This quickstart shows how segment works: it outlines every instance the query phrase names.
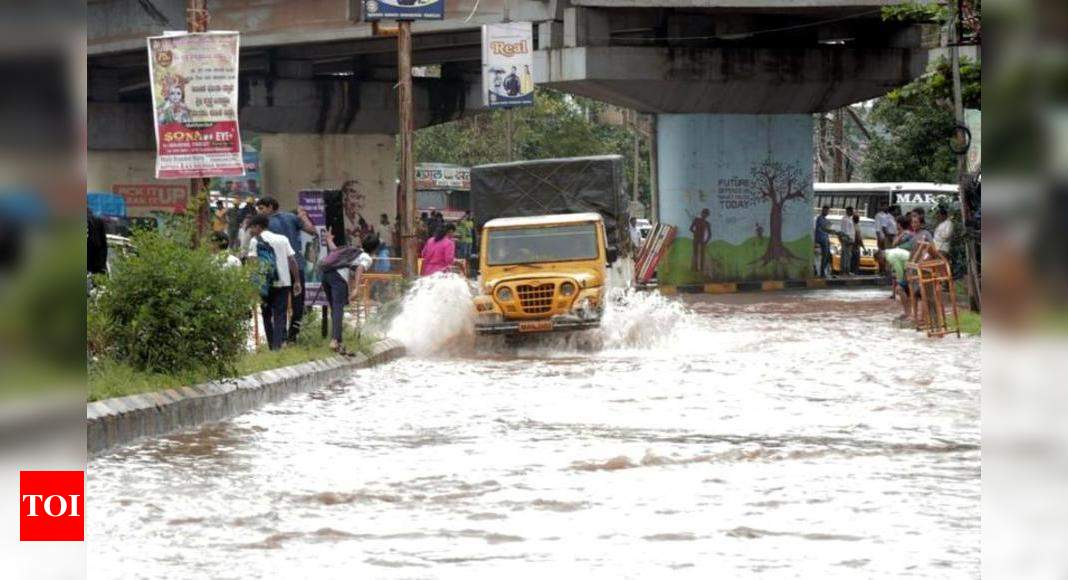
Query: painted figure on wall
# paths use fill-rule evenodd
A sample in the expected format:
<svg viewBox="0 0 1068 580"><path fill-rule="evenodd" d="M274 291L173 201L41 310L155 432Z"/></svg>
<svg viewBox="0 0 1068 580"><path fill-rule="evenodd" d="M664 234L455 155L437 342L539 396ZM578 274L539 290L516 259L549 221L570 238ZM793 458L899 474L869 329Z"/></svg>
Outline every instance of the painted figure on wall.
<svg viewBox="0 0 1068 580"><path fill-rule="evenodd" d="M693 235L693 246L691 262L691 269L695 272L705 272L707 264L706 253L706 247L711 238L711 228L708 219L711 211L707 208L703 208L699 216L694 217L690 227L690 231Z"/></svg>
<svg viewBox="0 0 1068 580"><path fill-rule="evenodd" d="M358 246L366 233L367 222L361 214L365 207L366 197L359 189L359 183L353 179L344 183L342 187L343 215L345 232L348 245L353 246Z"/></svg>

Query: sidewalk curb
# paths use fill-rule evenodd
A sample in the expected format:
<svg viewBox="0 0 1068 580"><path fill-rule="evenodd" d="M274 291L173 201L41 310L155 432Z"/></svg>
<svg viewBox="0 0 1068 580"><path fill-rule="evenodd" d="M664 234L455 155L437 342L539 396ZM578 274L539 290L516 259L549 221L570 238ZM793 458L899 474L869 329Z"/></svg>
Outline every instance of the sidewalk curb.
<svg viewBox="0 0 1068 580"><path fill-rule="evenodd" d="M405 353L404 346L391 338L372 344L370 357L360 353L352 357L335 357L267 371L246 376L210 382L192 386L95 401L86 405L87 452L92 456L145 437L158 436L209 422L224 420L265 404L283 399L294 393L312 391L345 377L353 370L381 364L402 357Z"/></svg>
<svg viewBox="0 0 1068 580"><path fill-rule="evenodd" d="M778 281L774 280L762 281L734 282L652 287L659 290L662 295L694 294L720 294L766 292L773 291L807 289L823 289L873 287L887 286L885 277L857 277L855 278L838 278L826 279L816 278L801 280L792 280Z"/></svg>

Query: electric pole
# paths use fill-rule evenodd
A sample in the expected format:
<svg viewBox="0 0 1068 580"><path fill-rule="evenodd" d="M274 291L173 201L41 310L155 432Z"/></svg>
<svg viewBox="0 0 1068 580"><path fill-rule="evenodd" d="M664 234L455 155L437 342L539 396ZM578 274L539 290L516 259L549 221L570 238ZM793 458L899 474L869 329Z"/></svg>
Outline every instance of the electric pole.
<svg viewBox="0 0 1068 580"><path fill-rule="evenodd" d="M411 20L399 20L398 25L398 118L399 122L398 131L400 138L400 152L399 191L404 203L402 234L404 242L404 254L405 276L412 280L418 275L417 262L418 242L416 238L416 198L414 190L415 171L413 153L412 86L411 63Z"/></svg>
<svg viewBox="0 0 1068 580"><path fill-rule="evenodd" d="M968 230L968 224L971 220L971 210L967 194L968 185L967 148L957 155L957 178L961 208L961 220L964 231L965 256L967 264L966 284L969 297L969 307L976 312L981 312L981 300L979 276L973 237ZM961 82L959 49L960 39L958 23L960 15L957 0L949 1L950 9L949 30L947 36L951 61L955 120L958 127L965 127L965 121Z"/></svg>
<svg viewBox="0 0 1068 580"><path fill-rule="evenodd" d="M190 179L190 199L194 201L193 205L196 211L195 220L196 228L192 242L194 247L199 246L200 242L206 234L209 208L208 191L210 179L202 177L198 177ZM187 0L187 31L191 33L207 32L209 16L207 8L207 0Z"/></svg>

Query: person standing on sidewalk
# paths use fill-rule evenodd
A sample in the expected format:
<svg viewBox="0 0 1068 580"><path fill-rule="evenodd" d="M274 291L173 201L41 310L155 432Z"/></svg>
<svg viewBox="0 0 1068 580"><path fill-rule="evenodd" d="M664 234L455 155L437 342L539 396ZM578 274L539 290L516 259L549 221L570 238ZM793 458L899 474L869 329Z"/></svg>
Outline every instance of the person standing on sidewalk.
<svg viewBox="0 0 1068 580"><path fill-rule="evenodd" d="M456 224L457 252L457 257L466 261L469 259L472 247L474 225L468 210Z"/></svg>
<svg viewBox="0 0 1068 580"><path fill-rule="evenodd" d="M261 308L267 340L270 350L278 350L282 347L286 337L287 305L290 294L301 295L303 290L301 281L293 275L299 270L294 250L286 237L269 231L270 219L262 214L251 218L248 229L251 238L250 243L249 258L259 260L262 270L261 275L265 277L265 287L261 289Z"/></svg>
<svg viewBox="0 0 1068 580"><path fill-rule="evenodd" d="M274 197L265 196L255 203L258 214L266 216L269 220L269 232L284 236L289 242L295 256L295 260L299 267L304 265L300 235L302 231L312 235L316 235L316 230L305 212L300 218L295 213L279 212L279 203ZM291 342L295 342L300 331L304 312L304 295L299 292L294 292L291 297L291 303L293 316L285 339ZM302 266L295 269L293 279L299 280L301 288L305 282L305 274Z"/></svg>
<svg viewBox="0 0 1068 580"><path fill-rule="evenodd" d="M378 250L380 242L375 234L362 240L362 248L347 246L339 248L335 243L332 234L328 231L326 235L326 243L330 253L320 264L323 288L329 303L331 319L331 349L340 354L348 354L343 344L343 331L344 307L355 297L360 285L360 278L372 265L372 254Z"/></svg>
<svg viewBox="0 0 1068 580"><path fill-rule="evenodd" d="M854 223L853 216L854 210L852 206L846 207L846 213L840 223L839 236L841 247L840 263L839 268L840 274L847 275L852 275L852 262L856 233L856 227Z"/></svg>
<svg viewBox="0 0 1068 580"><path fill-rule="evenodd" d="M828 268L831 263L831 257L829 239L829 234L830 230L827 217L830 209L829 205L823 205L820 214L816 220L814 238L820 249L820 255L819 278L826 278Z"/></svg>

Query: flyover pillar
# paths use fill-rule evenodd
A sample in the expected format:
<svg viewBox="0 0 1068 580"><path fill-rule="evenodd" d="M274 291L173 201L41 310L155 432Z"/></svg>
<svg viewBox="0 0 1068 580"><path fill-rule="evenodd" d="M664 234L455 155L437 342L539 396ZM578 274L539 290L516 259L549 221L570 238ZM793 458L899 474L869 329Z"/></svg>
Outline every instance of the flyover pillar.
<svg viewBox="0 0 1068 580"><path fill-rule="evenodd" d="M729 114L661 114L657 116L659 221L678 227L678 236L658 272L662 285L688 285L725 282L804 279L810 276L813 244L812 175L812 116L807 114L757 115Z"/></svg>

